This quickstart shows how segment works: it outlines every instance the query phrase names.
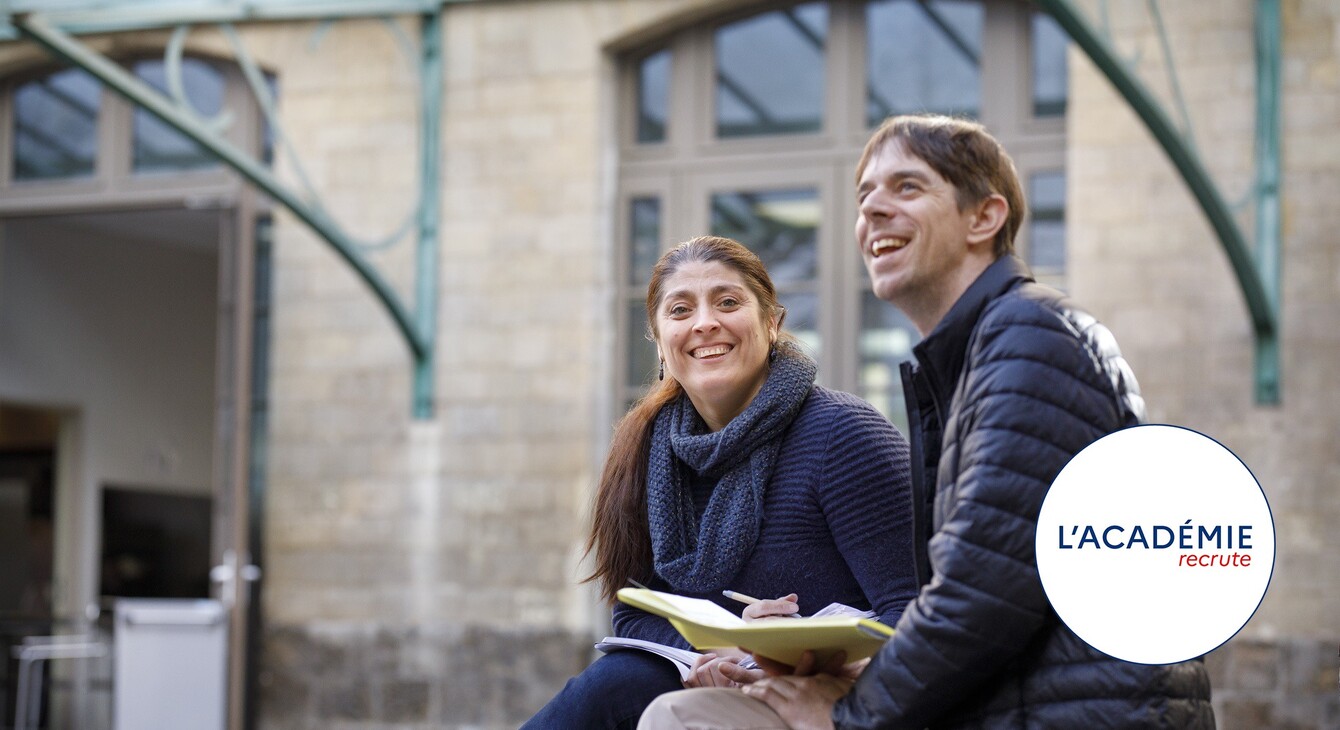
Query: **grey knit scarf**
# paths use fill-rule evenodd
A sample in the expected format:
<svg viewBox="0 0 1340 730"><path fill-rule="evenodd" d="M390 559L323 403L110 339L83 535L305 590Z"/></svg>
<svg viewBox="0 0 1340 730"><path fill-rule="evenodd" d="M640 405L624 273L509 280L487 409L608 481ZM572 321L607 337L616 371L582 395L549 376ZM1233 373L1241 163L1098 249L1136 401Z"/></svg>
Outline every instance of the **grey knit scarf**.
<svg viewBox="0 0 1340 730"><path fill-rule="evenodd" d="M767 380L749 406L719 431L711 434L685 394L663 407L656 417L651 438L647 482L647 501L655 571L676 589L688 592L711 592L721 589L737 573L752 552L760 529L765 488L774 469L783 436L813 386L818 366L794 345L778 344ZM697 520L686 468L703 478L716 481L700 526Z"/></svg>

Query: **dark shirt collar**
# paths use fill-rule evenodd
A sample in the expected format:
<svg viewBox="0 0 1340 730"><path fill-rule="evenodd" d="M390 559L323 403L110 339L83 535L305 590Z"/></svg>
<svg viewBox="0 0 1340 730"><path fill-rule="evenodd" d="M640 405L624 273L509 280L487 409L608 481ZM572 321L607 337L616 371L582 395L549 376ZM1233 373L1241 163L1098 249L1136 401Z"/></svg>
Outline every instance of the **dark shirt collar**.
<svg viewBox="0 0 1340 730"><path fill-rule="evenodd" d="M999 258L986 268L965 291L927 337L914 347L913 351L922 373L930 384L936 407L942 417L946 414L964 363L969 338L987 304L1019 283L1033 280L1028 268L1018 256L1011 254Z"/></svg>

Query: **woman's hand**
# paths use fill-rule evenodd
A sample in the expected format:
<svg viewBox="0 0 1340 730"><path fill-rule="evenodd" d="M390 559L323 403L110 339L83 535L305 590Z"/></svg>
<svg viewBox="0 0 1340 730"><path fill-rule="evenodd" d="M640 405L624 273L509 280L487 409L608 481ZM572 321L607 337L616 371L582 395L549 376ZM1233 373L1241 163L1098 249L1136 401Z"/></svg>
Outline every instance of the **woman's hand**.
<svg viewBox="0 0 1340 730"><path fill-rule="evenodd" d="M739 663L750 655L738 649L723 649L716 652L704 654L695 661L688 678L684 681L684 685L689 688L702 687L723 687L728 688L738 686L737 682L728 673L734 670L745 672L750 670L739 669ZM763 676L762 671L757 670L759 679Z"/></svg>
<svg viewBox="0 0 1340 730"><path fill-rule="evenodd" d="M720 665L719 670L721 675L734 682L734 686L743 686L751 684L765 678L768 674L757 663L743 661L738 664L726 662Z"/></svg>
<svg viewBox="0 0 1340 730"><path fill-rule="evenodd" d="M777 599L764 599L746 606L742 614L742 618L747 621L771 618L796 617L799 611L798 594L792 593Z"/></svg>

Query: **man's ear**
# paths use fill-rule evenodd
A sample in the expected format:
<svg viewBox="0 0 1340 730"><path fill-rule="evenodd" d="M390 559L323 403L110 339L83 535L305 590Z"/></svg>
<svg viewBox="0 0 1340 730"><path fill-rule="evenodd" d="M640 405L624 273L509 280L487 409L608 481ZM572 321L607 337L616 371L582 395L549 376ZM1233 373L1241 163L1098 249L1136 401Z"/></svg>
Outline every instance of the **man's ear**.
<svg viewBox="0 0 1340 730"><path fill-rule="evenodd" d="M969 223L968 242L973 244L992 241L999 230L1003 227L1009 214L1009 204L1001 194L992 194L976 205Z"/></svg>

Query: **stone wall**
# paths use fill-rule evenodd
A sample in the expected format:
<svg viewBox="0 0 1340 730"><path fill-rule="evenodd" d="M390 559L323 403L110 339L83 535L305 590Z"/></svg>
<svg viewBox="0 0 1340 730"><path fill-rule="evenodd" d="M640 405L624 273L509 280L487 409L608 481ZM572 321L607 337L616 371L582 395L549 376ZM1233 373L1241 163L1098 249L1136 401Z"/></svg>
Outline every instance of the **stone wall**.
<svg viewBox="0 0 1340 730"><path fill-rule="evenodd" d="M1340 649L1336 642L1304 639L1263 640L1244 638L1229 643L1205 657L1213 688L1217 722L1219 730L1256 730L1260 728L1279 730L1302 730L1340 727L1340 671L1337 667L1337 655Z"/></svg>
<svg viewBox="0 0 1340 730"><path fill-rule="evenodd" d="M1237 638L1211 655L1217 709L1223 727L1340 727L1336 684L1340 638L1340 581L1333 566L1340 551L1340 501L1335 498L1340 469L1334 443L1340 428L1340 390L1334 386L1334 365L1340 354L1340 246L1340 209L1332 203L1340 192L1340 6L1316 0L1283 2L1282 152L1283 188L1281 344L1282 403L1263 407L1253 401L1253 350L1249 316L1225 255L1204 216L1154 140L1104 78L1076 51L1072 56L1069 232L1072 292L1112 328L1148 396L1150 420L1189 426L1218 439L1244 460L1263 486L1274 516L1278 551L1272 582L1261 607ZM1173 55L1200 157L1231 203L1237 201L1251 185L1254 123L1253 4L1162 3ZM1113 6L1112 26L1123 58L1137 59L1141 77L1174 109L1161 49L1144 6ZM1251 216L1238 217L1249 240L1254 237Z"/></svg>
<svg viewBox="0 0 1340 730"><path fill-rule="evenodd" d="M261 695L265 727L280 730L311 728L465 727L516 727L556 691L548 678L565 677L586 660L587 646L576 646L571 635L557 630L504 632L476 626L398 627L348 624L328 627L316 626L277 628L267 632L262 661L267 675Z"/></svg>

